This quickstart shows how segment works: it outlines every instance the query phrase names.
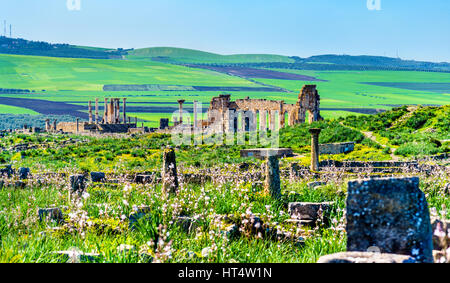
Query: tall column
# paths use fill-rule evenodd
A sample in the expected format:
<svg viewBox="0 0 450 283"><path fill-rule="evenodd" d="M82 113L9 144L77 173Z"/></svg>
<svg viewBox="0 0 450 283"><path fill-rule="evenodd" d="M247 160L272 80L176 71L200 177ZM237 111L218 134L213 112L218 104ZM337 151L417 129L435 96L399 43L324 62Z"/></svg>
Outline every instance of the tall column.
<svg viewBox="0 0 450 283"><path fill-rule="evenodd" d="M259 112L259 116L260 122L259 120L260 126L260 131L263 132L267 130L267 111L265 110L260 110Z"/></svg>
<svg viewBox="0 0 450 283"><path fill-rule="evenodd" d="M311 143L311 171L318 171L319 169L319 135L322 129L312 128L308 131L311 133L312 142Z"/></svg>
<svg viewBox="0 0 450 283"><path fill-rule="evenodd" d="M106 97L104 100L104 112L103 123L106 124L108 123L108 100Z"/></svg>
<svg viewBox="0 0 450 283"><path fill-rule="evenodd" d="M53 130L56 131L57 129L57 120L55 119L53 123Z"/></svg>
<svg viewBox="0 0 450 283"><path fill-rule="evenodd" d="M285 126L285 116L284 107L284 103L282 100L280 103L280 107L279 120L280 128L284 128Z"/></svg>
<svg viewBox="0 0 450 283"><path fill-rule="evenodd" d="M109 122L110 124L114 124L115 116L115 109L114 105L115 99L113 98L111 98L108 111L108 116Z"/></svg>
<svg viewBox="0 0 450 283"><path fill-rule="evenodd" d="M126 114L126 98L123 98L123 123L125 124L127 123Z"/></svg>
<svg viewBox="0 0 450 283"><path fill-rule="evenodd" d="M115 120L116 124L120 124L120 100L118 97L116 100L116 116Z"/></svg>
<svg viewBox="0 0 450 283"><path fill-rule="evenodd" d="M194 103L194 107L193 105L194 109L193 108L194 116L194 120L193 125L194 129L197 129L198 127L198 118L197 105L198 101L195 100L193 103Z"/></svg>
<svg viewBox="0 0 450 283"><path fill-rule="evenodd" d="M78 135L79 131L79 118L77 118L76 121L76 132Z"/></svg>
<svg viewBox="0 0 450 283"><path fill-rule="evenodd" d="M183 102L184 104L185 100L178 100L179 106L179 123L182 124L183 122Z"/></svg>
<svg viewBox="0 0 450 283"><path fill-rule="evenodd" d="M272 156L268 156L266 163L265 170L266 168L265 176L266 174L265 183L265 192L271 195L271 197L277 199L281 197L280 174L279 167L279 163L278 159L276 155Z"/></svg>
<svg viewBox="0 0 450 283"><path fill-rule="evenodd" d="M92 124L93 120L92 106L92 102L90 100L88 103L89 119L89 124Z"/></svg>
<svg viewBox="0 0 450 283"><path fill-rule="evenodd" d="M274 113L275 114L273 110L269 110L268 115L269 113L269 130L273 131L274 130L275 122L275 117Z"/></svg>
<svg viewBox="0 0 450 283"><path fill-rule="evenodd" d="M95 103L95 124L98 124L99 122L99 100L100 99L96 98Z"/></svg>
<svg viewBox="0 0 450 283"><path fill-rule="evenodd" d="M51 131L50 120L48 119L46 119L45 122L46 123L45 126L46 131L49 132Z"/></svg>

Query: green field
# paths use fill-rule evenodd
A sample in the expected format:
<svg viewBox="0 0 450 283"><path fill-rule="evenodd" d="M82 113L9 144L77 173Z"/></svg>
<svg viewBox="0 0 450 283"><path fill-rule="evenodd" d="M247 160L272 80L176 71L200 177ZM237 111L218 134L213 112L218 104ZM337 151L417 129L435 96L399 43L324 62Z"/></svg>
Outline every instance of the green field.
<svg viewBox="0 0 450 283"><path fill-rule="evenodd" d="M211 98L223 93L222 91L103 91L103 86L109 84L140 85L147 84L180 86L179 89L195 86L224 87L262 87L259 83L286 89L292 92L238 91L226 91L232 95L232 99L241 99L247 97L283 100L287 103L296 103L301 87L306 84L317 84L321 100L322 113L325 118L333 118L355 114L344 110L351 108L389 109L394 106L406 104L439 105L450 105L450 94L445 92L445 88L450 82L450 73L406 71L316 71L281 69L269 69L275 71L299 74L314 77L325 81L316 82L292 80L252 78L242 78L208 70L151 61L152 57L167 56L176 61L200 63L211 62L223 63L238 62L289 62L290 58L276 55L233 55L227 56L193 50L168 48L135 49L126 60L82 59L11 55L0 55L0 88L9 89L26 89L34 92L26 94L0 94L0 113L19 114L38 114L25 106L15 107L3 105L1 97L38 99L43 100L65 102L77 105L87 105L88 100L107 97L127 97L131 115L146 121L147 126L157 126L160 118L170 117L178 99L183 98L189 103L195 100L203 102L203 107L208 108ZM425 90L406 89L412 85L427 86ZM192 108L192 104L186 104L186 110Z"/></svg>
<svg viewBox="0 0 450 283"><path fill-rule="evenodd" d="M292 63L294 60L286 56L263 54L247 54L227 55L223 55L195 50L179 48L161 47L156 47L152 48L147 48L132 50L127 57L130 59L146 60L157 57L164 57L169 58L169 60L173 62L190 63L251 63L274 62Z"/></svg>

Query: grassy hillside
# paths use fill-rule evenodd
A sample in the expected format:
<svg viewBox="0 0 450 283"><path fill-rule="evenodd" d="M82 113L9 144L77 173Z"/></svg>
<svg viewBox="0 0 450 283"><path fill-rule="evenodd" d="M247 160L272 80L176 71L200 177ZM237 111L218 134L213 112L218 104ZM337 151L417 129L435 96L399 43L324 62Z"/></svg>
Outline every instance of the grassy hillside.
<svg viewBox="0 0 450 283"><path fill-rule="evenodd" d="M342 120L345 125L356 128L360 130L373 133L380 143L384 144L390 148L393 148L396 155L407 156L413 156L430 155L439 153L450 152L450 105L440 107L413 107L403 106L384 113L371 116L349 116Z"/></svg>
<svg viewBox="0 0 450 283"><path fill-rule="evenodd" d="M164 47L156 47L152 48L137 49L129 52L128 59L150 59L154 58L171 62L186 63L251 63L274 62L292 63L296 61L286 56L262 54L249 54L227 55L223 55L195 50L178 48Z"/></svg>
<svg viewBox="0 0 450 283"><path fill-rule="evenodd" d="M5 88L16 88L37 90L85 90L102 91L103 85L108 84L164 84L210 86L254 86L254 84L236 77L231 77L211 71L194 69L181 66L172 65L156 62L109 60L77 59L14 55L0 55L0 87Z"/></svg>

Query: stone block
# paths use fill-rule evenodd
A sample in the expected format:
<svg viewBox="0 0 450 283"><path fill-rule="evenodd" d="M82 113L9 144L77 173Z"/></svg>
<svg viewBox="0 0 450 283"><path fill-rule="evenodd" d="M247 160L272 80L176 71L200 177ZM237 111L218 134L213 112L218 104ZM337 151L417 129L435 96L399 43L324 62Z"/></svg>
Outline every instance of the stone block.
<svg viewBox="0 0 450 283"><path fill-rule="evenodd" d="M342 252L340 253L332 254L320 257L317 263L415 263L416 261L415 259L409 256L404 255L383 253L365 252Z"/></svg>
<svg viewBox="0 0 450 283"><path fill-rule="evenodd" d="M432 231L427 201L424 194L419 188L419 178L376 178L352 181L348 182L347 213L347 251L365 251L370 247L378 247L382 253L391 253L412 256L419 262L433 262L432 249Z"/></svg>
<svg viewBox="0 0 450 283"><path fill-rule="evenodd" d="M90 173L91 179L91 181L94 182L105 182L106 180L106 174L102 172L92 172Z"/></svg>

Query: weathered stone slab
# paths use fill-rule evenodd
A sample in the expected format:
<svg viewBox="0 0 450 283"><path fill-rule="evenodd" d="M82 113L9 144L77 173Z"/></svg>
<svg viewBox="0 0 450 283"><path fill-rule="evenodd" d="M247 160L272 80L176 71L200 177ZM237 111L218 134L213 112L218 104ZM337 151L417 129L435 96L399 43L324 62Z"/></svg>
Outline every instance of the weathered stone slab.
<svg viewBox="0 0 450 283"><path fill-rule="evenodd" d="M323 221L328 223L330 211L334 204L334 202L313 203L309 202L292 202L294 203L289 203L288 207L288 211L292 219L300 219L298 220L310 221L311 224L315 224L322 214ZM303 223L309 223L305 222Z"/></svg>
<svg viewBox="0 0 450 283"><path fill-rule="evenodd" d="M82 193L84 192L85 188L85 176L81 174L76 174L78 175L71 175L69 179L70 179L70 184L71 192L74 193L76 192L81 194Z"/></svg>
<svg viewBox="0 0 450 283"><path fill-rule="evenodd" d="M20 167L18 171L19 179L24 180L28 179L30 173L30 169L28 168Z"/></svg>
<svg viewBox="0 0 450 283"><path fill-rule="evenodd" d="M0 177L7 176L9 178L14 174L14 170L12 169L12 165L5 165L1 168L0 169Z"/></svg>
<svg viewBox="0 0 450 283"><path fill-rule="evenodd" d="M347 213L347 251L365 251L370 247L378 247L382 253L391 253L412 256L419 262L433 262L432 249L432 235L428 205L424 194L419 188L419 178L376 178L352 181L348 182Z"/></svg>
<svg viewBox="0 0 450 283"><path fill-rule="evenodd" d="M98 183L101 182L105 182L106 180L106 174L103 172L92 172L90 173L91 177L91 181L94 182Z"/></svg>
<svg viewBox="0 0 450 283"><path fill-rule="evenodd" d="M332 155L337 154L348 153L354 151L355 143L356 142L346 142L342 143L324 144L319 144L319 153L322 154L328 154Z"/></svg>
<svg viewBox="0 0 450 283"><path fill-rule="evenodd" d="M64 219L62 211L58 208L44 208L42 209L38 209L38 214L40 222L41 221L45 221L49 220L58 222L59 223L65 222L64 221Z"/></svg>
<svg viewBox="0 0 450 283"><path fill-rule="evenodd" d="M344 252L323 256L319 259L317 263L413 263L417 261L414 258L404 255L383 253L365 252Z"/></svg>
<svg viewBox="0 0 450 283"><path fill-rule="evenodd" d="M154 181L155 177L154 175L146 174L140 174L135 176L134 182L140 184L146 184L150 183Z"/></svg>
<svg viewBox="0 0 450 283"><path fill-rule="evenodd" d="M240 151L240 156L243 157L254 157L260 159L265 159L270 156L275 156L279 158L285 157L289 157L293 156L293 153L291 148L281 148L277 149L267 148L258 148L256 149L244 149Z"/></svg>

